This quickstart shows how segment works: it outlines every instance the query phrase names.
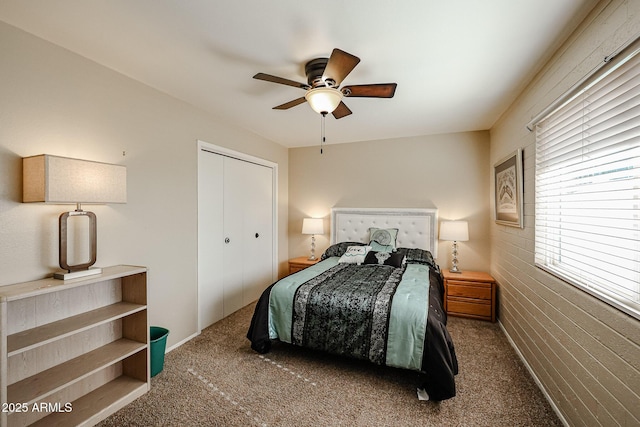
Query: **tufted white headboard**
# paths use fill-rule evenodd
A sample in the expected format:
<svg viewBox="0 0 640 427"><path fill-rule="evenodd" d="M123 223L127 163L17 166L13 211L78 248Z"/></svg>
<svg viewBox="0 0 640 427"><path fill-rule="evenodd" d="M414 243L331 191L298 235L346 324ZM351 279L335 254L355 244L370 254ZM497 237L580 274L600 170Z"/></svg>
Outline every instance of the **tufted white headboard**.
<svg viewBox="0 0 640 427"><path fill-rule="evenodd" d="M385 228L398 228L397 247L418 248L429 250L433 256L437 258L437 209L421 208L331 208L331 244L345 241L368 242L370 227Z"/></svg>

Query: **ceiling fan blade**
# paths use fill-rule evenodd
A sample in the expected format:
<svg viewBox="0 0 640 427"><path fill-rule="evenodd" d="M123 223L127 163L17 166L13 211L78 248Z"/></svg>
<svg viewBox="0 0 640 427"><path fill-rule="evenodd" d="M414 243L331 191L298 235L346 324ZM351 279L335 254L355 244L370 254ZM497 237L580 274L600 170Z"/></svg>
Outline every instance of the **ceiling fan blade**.
<svg viewBox="0 0 640 427"><path fill-rule="evenodd" d="M336 48L333 51L328 61L322 76L323 80L332 79L335 81L335 86L339 86L342 81L355 67L361 60L355 56Z"/></svg>
<svg viewBox="0 0 640 427"><path fill-rule="evenodd" d="M348 115L352 114L352 111L342 102L340 102L340 103L336 109L332 112L333 116L337 119L339 119Z"/></svg>
<svg viewBox="0 0 640 427"><path fill-rule="evenodd" d="M300 98L296 99L272 108L274 109L281 110L285 110L301 104L305 102L306 102L305 96Z"/></svg>
<svg viewBox="0 0 640 427"><path fill-rule="evenodd" d="M270 82L297 87L303 89L309 89L309 85L291 80L271 75L263 73L258 73L252 78Z"/></svg>
<svg viewBox="0 0 640 427"><path fill-rule="evenodd" d="M387 98L391 98L394 96L397 85L396 83L387 83L385 84L376 84L360 85L346 86L341 89L344 95L350 97L366 97Z"/></svg>

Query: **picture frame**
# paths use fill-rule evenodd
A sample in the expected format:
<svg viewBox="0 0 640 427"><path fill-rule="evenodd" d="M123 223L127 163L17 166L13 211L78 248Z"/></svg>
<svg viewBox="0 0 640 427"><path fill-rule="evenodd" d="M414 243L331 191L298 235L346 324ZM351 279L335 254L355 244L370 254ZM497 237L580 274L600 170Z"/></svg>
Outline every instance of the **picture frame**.
<svg viewBox="0 0 640 427"><path fill-rule="evenodd" d="M518 149L494 164L495 201L494 206L494 215L496 223L514 227L524 228L523 213L523 179L522 148Z"/></svg>

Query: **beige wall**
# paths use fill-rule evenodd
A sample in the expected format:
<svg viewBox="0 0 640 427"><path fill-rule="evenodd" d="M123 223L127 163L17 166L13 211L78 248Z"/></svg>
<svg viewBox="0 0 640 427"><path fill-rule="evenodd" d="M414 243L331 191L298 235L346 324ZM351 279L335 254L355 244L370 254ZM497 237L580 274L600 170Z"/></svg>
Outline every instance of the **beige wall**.
<svg viewBox="0 0 640 427"><path fill-rule="evenodd" d="M603 1L561 48L491 131L491 164L518 147L524 148L525 226L524 230L492 224L491 228L492 272L499 282L499 312L500 322L569 425L581 426L640 425L640 322L534 267L534 197L535 135L525 130L525 123L597 65L607 55L633 36L640 27L640 2L636 0Z"/></svg>
<svg viewBox="0 0 640 427"><path fill-rule="evenodd" d="M288 154L286 148L247 132L232 128L195 108L63 49L0 22L0 172L0 285L38 279L58 270L57 218L68 206L21 203L21 157L44 153L127 165L128 175L128 203L124 205L90 206L98 218L98 265L131 264L147 266L149 270L150 323L168 327L170 347L197 332L197 139L279 163L279 259L284 270L288 258L287 233Z"/></svg>
<svg viewBox="0 0 640 427"><path fill-rule="evenodd" d="M470 240L459 244L460 269L489 270L489 238L488 229L490 216L488 187L489 173L487 169L489 140L487 131L482 131L360 142L325 146L323 155L318 147L291 149L289 153L289 252L291 257L308 255L310 246L310 237L301 235L302 219L308 216L325 218L326 235L317 237L317 254L321 253L329 244L329 216L331 207L372 207L376 208L399 207L437 207L440 220L464 219L469 221ZM439 242L438 261L443 268L450 265L451 242Z"/></svg>

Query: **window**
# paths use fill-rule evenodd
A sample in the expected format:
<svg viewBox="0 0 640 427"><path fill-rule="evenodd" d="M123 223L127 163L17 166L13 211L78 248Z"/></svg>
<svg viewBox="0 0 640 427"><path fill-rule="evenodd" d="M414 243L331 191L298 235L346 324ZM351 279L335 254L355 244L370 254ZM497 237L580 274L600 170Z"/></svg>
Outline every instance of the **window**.
<svg viewBox="0 0 640 427"><path fill-rule="evenodd" d="M631 53L627 53L597 72L541 120L536 123L535 223L535 263L540 267L631 315L640 319L640 59L638 42L630 44Z"/></svg>

